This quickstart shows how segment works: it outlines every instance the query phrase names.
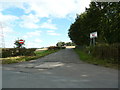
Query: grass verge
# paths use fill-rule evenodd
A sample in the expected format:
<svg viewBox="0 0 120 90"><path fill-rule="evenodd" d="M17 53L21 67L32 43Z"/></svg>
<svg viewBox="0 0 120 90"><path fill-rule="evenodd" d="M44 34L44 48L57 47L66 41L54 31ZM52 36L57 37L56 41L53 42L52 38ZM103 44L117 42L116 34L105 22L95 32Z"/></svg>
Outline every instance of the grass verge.
<svg viewBox="0 0 120 90"><path fill-rule="evenodd" d="M79 49L76 48L74 49L75 51L79 56L80 60L81 60L88 63L96 65L98 65L111 68L118 69L120 69L120 68L118 68L118 64L109 63L109 60L107 59L101 59L94 57L90 54L88 54L83 51Z"/></svg>
<svg viewBox="0 0 120 90"><path fill-rule="evenodd" d="M27 61L37 59L43 57L52 53L54 53L60 50L47 50L45 51L37 51L33 52L35 53L35 56L19 56L15 57L1 58L0 62L1 60L2 62L0 63L4 64L6 64L17 63Z"/></svg>

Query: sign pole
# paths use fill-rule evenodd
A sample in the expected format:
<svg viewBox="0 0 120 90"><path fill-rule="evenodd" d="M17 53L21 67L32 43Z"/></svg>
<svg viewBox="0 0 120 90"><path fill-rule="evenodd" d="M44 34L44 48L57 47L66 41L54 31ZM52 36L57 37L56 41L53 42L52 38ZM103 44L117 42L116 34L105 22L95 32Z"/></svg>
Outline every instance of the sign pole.
<svg viewBox="0 0 120 90"><path fill-rule="evenodd" d="M92 44L92 38L90 38L90 47Z"/></svg>
<svg viewBox="0 0 120 90"><path fill-rule="evenodd" d="M93 38L93 44L95 47L95 38Z"/></svg>

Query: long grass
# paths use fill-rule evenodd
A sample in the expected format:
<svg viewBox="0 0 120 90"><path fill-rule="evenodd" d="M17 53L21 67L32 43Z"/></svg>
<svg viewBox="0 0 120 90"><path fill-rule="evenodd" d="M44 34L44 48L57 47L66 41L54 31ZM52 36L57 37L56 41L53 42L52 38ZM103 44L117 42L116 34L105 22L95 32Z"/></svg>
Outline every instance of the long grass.
<svg viewBox="0 0 120 90"><path fill-rule="evenodd" d="M118 69L119 69L118 66L118 64L114 64L110 62L109 63L110 59L109 60L107 59L101 59L94 57L90 54L87 53L82 50L76 48L75 50L74 48L75 52L79 55L80 60L81 60L88 63L96 65L98 65L111 68Z"/></svg>

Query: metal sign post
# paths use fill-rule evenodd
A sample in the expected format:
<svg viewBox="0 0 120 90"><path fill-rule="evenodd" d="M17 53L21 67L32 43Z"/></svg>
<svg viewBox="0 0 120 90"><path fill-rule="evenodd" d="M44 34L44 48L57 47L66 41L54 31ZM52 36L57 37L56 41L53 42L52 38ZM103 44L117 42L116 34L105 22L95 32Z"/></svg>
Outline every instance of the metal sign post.
<svg viewBox="0 0 120 90"><path fill-rule="evenodd" d="M90 37L90 47L92 44L92 39Z"/></svg>
<svg viewBox="0 0 120 90"><path fill-rule="evenodd" d="M93 46L95 46L95 38L93 38Z"/></svg>

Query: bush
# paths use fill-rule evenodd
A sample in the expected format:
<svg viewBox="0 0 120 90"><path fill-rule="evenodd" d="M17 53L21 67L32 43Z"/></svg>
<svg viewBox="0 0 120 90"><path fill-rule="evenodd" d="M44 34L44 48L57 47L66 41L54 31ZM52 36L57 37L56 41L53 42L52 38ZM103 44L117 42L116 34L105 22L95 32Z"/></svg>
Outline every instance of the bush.
<svg viewBox="0 0 120 90"><path fill-rule="evenodd" d="M36 49L37 48L24 49L26 48L5 48L7 49L2 49L2 58L10 57L17 56L30 56L35 55L34 52Z"/></svg>
<svg viewBox="0 0 120 90"><path fill-rule="evenodd" d="M66 47L61 47L61 49L66 49Z"/></svg>
<svg viewBox="0 0 120 90"><path fill-rule="evenodd" d="M51 46L47 48L49 49L47 50L56 50L61 49L65 49L67 47L61 47L55 46Z"/></svg>
<svg viewBox="0 0 120 90"><path fill-rule="evenodd" d="M60 49L60 47L52 46L47 49L50 50L52 49L55 50Z"/></svg>
<svg viewBox="0 0 120 90"><path fill-rule="evenodd" d="M92 55L99 58L103 59L107 59L112 60L109 62L115 63L119 63L118 60L120 59L119 55L120 51L120 44L115 44L117 45L104 45L96 46L90 51L92 51Z"/></svg>

